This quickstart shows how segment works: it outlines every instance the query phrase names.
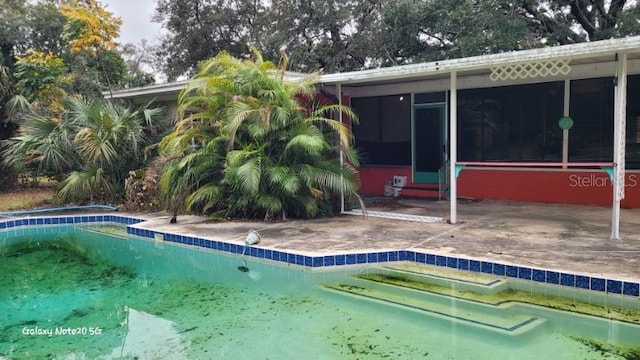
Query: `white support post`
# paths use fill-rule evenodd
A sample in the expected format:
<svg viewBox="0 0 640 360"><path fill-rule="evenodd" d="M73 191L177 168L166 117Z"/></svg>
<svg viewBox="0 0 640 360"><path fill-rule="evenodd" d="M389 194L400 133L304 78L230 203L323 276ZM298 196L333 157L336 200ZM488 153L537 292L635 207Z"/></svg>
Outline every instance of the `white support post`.
<svg viewBox="0 0 640 360"><path fill-rule="evenodd" d="M562 166L563 170L567 168L568 158L569 132L569 129L563 129L562 156L562 162L565 164ZM566 79L564 83L564 101L563 116L566 117L570 116L570 80Z"/></svg>
<svg viewBox="0 0 640 360"><path fill-rule="evenodd" d="M450 170L450 223L454 225L457 221L457 178L456 174L457 152L457 73L452 70L450 81L450 95L449 99L450 113L450 125L449 142L450 148L449 150Z"/></svg>
<svg viewBox="0 0 640 360"><path fill-rule="evenodd" d="M344 179L341 175L341 190L340 188L341 213L345 212L345 202L344 189L343 191L344 185ZM338 104L342 107L342 96L341 85L339 82L336 86L336 91L338 99ZM342 147L340 147L340 161L341 169L344 168L344 153ZM343 112L339 111L338 119L341 124L343 124Z"/></svg>
<svg viewBox="0 0 640 360"><path fill-rule="evenodd" d="M624 52L623 54L616 54L615 100L614 107L614 145L613 160L614 164L613 195L612 223L611 230L611 239L616 240L620 238L619 232L620 222L620 203L625 195L625 164L626 158L625 154L626 111L627 81L627 56Z"/></svg>

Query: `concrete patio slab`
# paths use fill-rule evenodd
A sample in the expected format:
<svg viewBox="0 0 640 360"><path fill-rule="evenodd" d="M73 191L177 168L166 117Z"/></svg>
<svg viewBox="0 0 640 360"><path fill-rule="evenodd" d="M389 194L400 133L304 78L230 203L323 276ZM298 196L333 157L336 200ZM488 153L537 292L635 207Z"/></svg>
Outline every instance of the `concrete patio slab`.
<svg viewBox="0 0 640 360"><path fill-rule="evenodd" d="M241 221L207 222L204 218L193 216L179 216L177 224L170 224L167 214L145 214L146 221L137 226L161 231L241 244L250 230L257 230L262 236L260 247L309 255L362 252L399 249L409 249L439 254L450 254L482 260L565 271L638 282L640 278L640 209L623 209L621 213L621 240L610 240L611 208L603 207L478 200L461 200L458 205L458 224L449 224L446 220L449 216L449 202L393 198L375 198L366 200L368 211L382 211L413 215L443 217L443 221L429 223L345 215L333 218L304 221L296 220L270 223Z"/></svg>

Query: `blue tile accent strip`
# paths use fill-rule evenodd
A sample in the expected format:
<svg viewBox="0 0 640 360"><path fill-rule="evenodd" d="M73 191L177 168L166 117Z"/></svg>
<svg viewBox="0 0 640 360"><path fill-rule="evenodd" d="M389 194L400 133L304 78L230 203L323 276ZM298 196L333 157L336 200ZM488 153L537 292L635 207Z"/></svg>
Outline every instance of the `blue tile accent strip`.
<svg viewBox="0 0 640 360"><path fill-rule="evenodd" d="M575 275L570 274L566 274L562 273L560 279L561 279L560 282L561 285L566 286L575 287Z"/></svg>
<svg viewBox="0 0 640 360"><path fill-rule="evenodd" d="M586 289L590 289L590 278L587 276L582 276L578 275L574 278L576 279L575 286L576 287Z"/></svg>
<svg viewBox="0 0 640 360"><path fill-rule="evenodd" d="M493 272L493 263L489 262L483 262L485 261L481 262L481 272L484 273L492 274Z"/></svg>
<svg viewBox="0 0 640 360"><path fill-rule="evenodd" d="M506 266L502 264L496 263L493 266L493 274L501 276L505 276L506 274Z"/></svg>
<svg viewBox="0 0 640 360"><path fill-rule="evenodd" d="M399 252L397 251L393 251L389 252L389 261L391 262L395 261L399 261Z"/></svg>
<svg viewBox="0 0 640 360"><path fill-rule="evenodd" d="M367 253L344 254L317 256L308 256L257 247L248 247L214 240L161 232L153 230L127 226L126 230L128 234L154 239L157 235L165 241L237 254L244 252L246 256L315 268L320 267L338 266L362 264L373 264L400 261L414 262L469 271L479 272L551 284L635 297L640 297L640 283L565 273L549 270L531 268L455 257L404 250L382 251ZM95 215L77 216L35 217L0 221L0 230L24 226L46 226L62 224L74 224L100 222L112 222L129 225L134 225L145 220L131 217L116 215Z"/></svg>
<svg viewBox="0 0 640 360"><path fill-rule="evenodd" d="M607 280L607 287L606 291L609 293L622 294L622 283L621 281L613 280Z"/></svg>
<svg viewBox="0 0 640 360"><path fill-rule="evenodd" d="M312 266L314 267L318 267L322 266L323 262L323 257L314 257L312 261Z"/></svg>
<svg viewBox="0 0 640 360"><path fill-rule="evenodd" d="M469 260L467 259L459 259L458 264L458 269L463 270L469 270Z"/></svg>
<svg viewBox="0 0 640 360"><path fill-rule="evenodd" d="M544 270L534 269L532 271L532 280L538 282L545 282L546 278L546 273Z"/></svg>
<svg viewBox="0 0 640 360"><path fill-rule="evenodd" d="M16 227L25 226L53 225L62 224L74 224L100 222L112 222L132 224L138 223L144 221L141 219L118 216L90 215L92 216L72 216L69 215L65 216L56 216L36 217L32 217L0 221L0 229L8 229Z"/></svg>
<svg viewBox="0 0 640 360"><path fill-rule="evenodd" d="M530 268L524 267L518 267L518 278L520 279L531 280L532 271Z"/></svg>
<svg viewBox="0 0 640 360"><path fill-rule="evenodd" d="M335 256L324 256L324 261L323 266L334 266L335 264Z"/></svg>
<svg viewBox="0 0 640 360"><path fill-rule="evenodd" d="M416 253L413 251L404 251L405 256L404 259L401 258L401 262L403 259L405 261L416 262ZM434 264L435 262L435 255L434 257Z"/></svg>
<svg viewBox="0 0 640 360"><path fill-rule="evenodd" d="M481 266L481 262L479 261L474 260L470 260L469 265L469 269L472 271L476 272L480 272Z"/></svg>
<svg viewBox="0 0 640 360"><path fill-rule="evenodd" d="M604 292L605 290L605 279L599 278L591 278L591 290L599 291Z"/></svg>
<svg viewBox="0 0 640 360"><path fill-rule="evenodd" d="M551 271L547 271L546 276L546 282L550 284L559 284L560 278L560 274L557 272Z"/></svg>
<svg viewBox="0 0 640 360"><path fill-rule="evenodd" d="M623 295L636 296L636 297L640 296L640 284L638 283L634 283L624 282L623 289Z"/></svg>

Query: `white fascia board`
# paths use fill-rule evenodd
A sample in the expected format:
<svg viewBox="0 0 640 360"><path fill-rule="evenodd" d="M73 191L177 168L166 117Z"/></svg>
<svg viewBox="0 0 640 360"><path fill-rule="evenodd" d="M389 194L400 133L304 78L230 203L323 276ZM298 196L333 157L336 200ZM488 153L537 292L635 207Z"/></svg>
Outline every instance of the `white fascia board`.
<svg viewBox="0 0 640 360"><path fill-rule="evenodd" d="M102 94L105 98L110 98L114 99L123 98L133 98L141 96L152 96L157 94L176 93L180 92L184 88L188 82L186 79L185 81L181 81L170 83L159 84L133 88L118 90L111 92L107 91L103 91Z"/></svg>
<svg viewBox="0 0 640 360"><path fill-rule="evenodd" d="M151 85L147 86L126 89L116 90L111 92L107 91L103 91L102 94L105 98L111 99L126 98L147 97L160 96L173 93L177 94L184 89L191 80L183 80L175 82ZM285 74L285 79L289 81L299 81L312 75L295 72L286 71Z"/></svg>
<svg viewBox="0 0 640 360"><path fill-rule="evenodd" d="M640 52L640 36L598 41L517 51L502 53L424 63L341 73L323 75L320 83L329 84L354 84L381 81L400 80L419 75L425 76L445 73L467 71L482 69L487 69L497 66L531 62L554 59L576 59L595 58L628 51Z"/></svg>
<svg viewBox="0 0 640 360"><path fill-rule="evenodd" d="M572 80L610 76L614 76L615 72L615 62L612 61L604 63L599 63L583 64L572 66L571 74L563 75L521 79L491 81L488 74L481 75L458 76L458 89L482 88L526 84L556 81L568 79ZM425 79L427 80L396 82L392 82L384 84L379 84L367 86L343 87L343 94L353 97L364 97L394 95L408 93L423 93L449 90L450 79ZM628 74L633 75L640 74L640 59L628 61Z"/></svg>

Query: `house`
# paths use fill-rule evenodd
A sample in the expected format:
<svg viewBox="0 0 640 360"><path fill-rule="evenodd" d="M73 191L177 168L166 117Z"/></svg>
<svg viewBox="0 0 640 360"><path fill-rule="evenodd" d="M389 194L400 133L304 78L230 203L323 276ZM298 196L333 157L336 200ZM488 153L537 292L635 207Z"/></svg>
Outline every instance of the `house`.
<svg viewBox="0 0 640 360"><path fill-rule="evenodd" d="M359 115L359 123L352 126L356 145L362 153L361 193L382 195L386 184L395 177L403 195L433 197L445 194L452 199L452 222L455 222L455 199L459 196L475 198L600 205L610 205L634 208L640 207L640 36L624 38L368 70L322 75L321 80L322 93L343 94L335 99L354 108ZM184 83L174 83L113 92L113 98L174 100Z"/></svg>

